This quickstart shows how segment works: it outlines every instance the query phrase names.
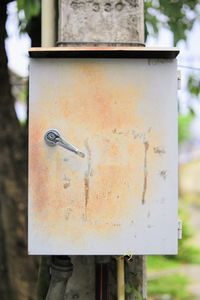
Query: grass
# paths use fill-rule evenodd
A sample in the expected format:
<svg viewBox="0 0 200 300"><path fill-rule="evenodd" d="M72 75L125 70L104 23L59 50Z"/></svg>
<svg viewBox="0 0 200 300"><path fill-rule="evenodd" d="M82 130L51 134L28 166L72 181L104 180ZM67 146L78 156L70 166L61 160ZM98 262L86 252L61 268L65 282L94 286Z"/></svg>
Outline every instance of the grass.
<svg viewBox="0 0 200 300"><path fill-rule="evenodd" d="M178 300L191 300L198 299L193 297L190 293L189 289L191 284L189 279L186 273L182 274L180 269L180 266L183 270L185 264L190 264L190 268L192 264L200 265L200 250L199 245L194 245L195 237L195 228L191 228L191 218L194 216L190 213L195 209L196 213L195 217L197 218L200 210L200 197L199 193L187 194L185 192L179 202L179 216L183 223L183 239L179 241L179 254L175 256L151 256L147 257L147 269L149 273L148 290L148 300L159 300L163 299ZM195 169L196 167L196 161L195 163Z"/></svg>
<svg viewBox="0 0 200 300"><path fill-rule="evenodd" d="M149 298L154 299L165 299L182 300L186 300L190 299L190 300L194 299L188 291L188 288L189 282L188 278L184 276L177 273L170 275L166 276L162 276L156 279L149 280L148 285L148 292Z"/></svg>
<svg viewBox="0 0 200 300"><path fill-rule="evenodd" d="M175 259L170 259L164 256L147 256L147 270L151 273L152 271L157 273L157 278L148 280L148 299L168 299L185 300L192 299L189 294L188 289L189 280L185 276L177 274L179 265L181 267L181 263ZM164 276L161 272L164 271L172 271L173 273L169 275L168 272ZM159 275L159 271L160 273L162 275Z"/></svg>
<svg viewBox="0 0 200 300"><path fill-rule="evenodd" d="M176 256L178 257L175 257L176 260L181 262L184 263L195 264L199 265L200 263L200 249L194 246L189 244L190 243L187 243L183 246L185 247L180 248L179 253L180 254Z"/></svg>
<svg viewBox="0 0 200 300"><path fill-rule="evenodd" d="M178 300L192 300L194 299L190 293L188 288L190 284L188 277L179 273L178 274L179 267L183 266L183 264L200 264L200 249L192 244L192 239L195 233L194 232L190 225L188 211L187 206L189 205L185 199L181 203L179 213L180 217L183 221L183 239L179 241L179 254L175 256L147 256L147 269L152 277L148 282L148 300L159 300L163 299Z"/></svg>
<svg viewBox="0 0 200 300"><path fill-rule="evenodd" d="M169 259L164 256L148 256L147 259L147 270L151 271L156 270L154 271L161 270L166 269L164 270L177 268L180 264L177 260L173 260Z"/></svg>

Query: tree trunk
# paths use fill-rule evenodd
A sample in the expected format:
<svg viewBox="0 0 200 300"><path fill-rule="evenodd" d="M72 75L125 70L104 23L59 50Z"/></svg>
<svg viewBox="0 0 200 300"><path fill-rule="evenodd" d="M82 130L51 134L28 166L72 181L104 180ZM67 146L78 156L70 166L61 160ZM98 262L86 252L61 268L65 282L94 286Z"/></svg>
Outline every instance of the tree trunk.
<svg viewBox="0 0 200 300"><path fill-rule="evenodd" d="M5 25L7 17L6 13L8 1L0 0L0 7L0 80L1 84L0 93L0 118L1 122L0 141L1 148L0 165L0 193L1 195L0 202L0 290L1 300L24 299L34 299L33 292L35 285L35 259L28 257L27 252L27 128L22 128L16 116L13 97L11 93L11 88L7 63L7 58L5 48L5 42L6 34Z"/></svg>

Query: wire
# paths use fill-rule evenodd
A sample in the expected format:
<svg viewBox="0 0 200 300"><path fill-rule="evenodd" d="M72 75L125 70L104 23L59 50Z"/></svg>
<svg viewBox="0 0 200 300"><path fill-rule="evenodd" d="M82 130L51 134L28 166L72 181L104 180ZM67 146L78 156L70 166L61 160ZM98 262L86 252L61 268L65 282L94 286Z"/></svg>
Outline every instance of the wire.
<svg viewBox="0 0 200 300"><path fill-rule="evenodd" d="M103 300L103 266L101 263L100 268L100 300Z"/></svg>
<svg viewBox="0 0 200 300"><path fill-rule="evenodd" d="M108 263L97 263L96 266L96 293L95 299L98 300L109 300L109 272Z"/></svg>
<svg viewBox="0 0 200 300"><path fill-rule="evenodd" d="M200 71L200 68L189 66L182 65L178 65L178 67L183 68L189 69L193 70Z"/></svg>

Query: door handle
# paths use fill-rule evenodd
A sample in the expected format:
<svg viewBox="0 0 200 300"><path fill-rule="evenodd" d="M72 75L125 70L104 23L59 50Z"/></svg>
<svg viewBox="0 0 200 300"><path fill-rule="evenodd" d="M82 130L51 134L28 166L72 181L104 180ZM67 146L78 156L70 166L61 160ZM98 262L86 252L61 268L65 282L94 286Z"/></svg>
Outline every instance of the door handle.
<svg viewBox="0 0 200 300"><path fill-rule="evenodd" d="M45 141L48 146L54 146L58 145L74 153L83 158L86 155L73 145L62 138L61 137L60 133L55 129L50 129L45 133L44 138Z"/></svg>

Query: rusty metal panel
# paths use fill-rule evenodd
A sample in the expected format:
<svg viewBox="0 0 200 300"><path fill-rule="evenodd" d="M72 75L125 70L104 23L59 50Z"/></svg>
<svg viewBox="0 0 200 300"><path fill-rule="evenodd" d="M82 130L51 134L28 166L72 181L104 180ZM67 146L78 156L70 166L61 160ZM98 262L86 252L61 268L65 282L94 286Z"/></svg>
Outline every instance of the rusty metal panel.
<svg viewBox="0 0 200 300"><path fill-rule="evenodd" d="M176 60L156 59L40 59L32 58L30 72L29 166L29 254L36 254L153 254L177 254L177 240L178 236L177 219L177 110L176 94L177 84ZM60 146L51 147L44 140L45 133L50 129L57 129L64 140L74 145L84 153L84 158Z"/></svg>

